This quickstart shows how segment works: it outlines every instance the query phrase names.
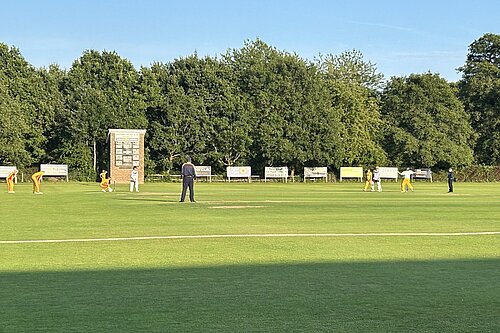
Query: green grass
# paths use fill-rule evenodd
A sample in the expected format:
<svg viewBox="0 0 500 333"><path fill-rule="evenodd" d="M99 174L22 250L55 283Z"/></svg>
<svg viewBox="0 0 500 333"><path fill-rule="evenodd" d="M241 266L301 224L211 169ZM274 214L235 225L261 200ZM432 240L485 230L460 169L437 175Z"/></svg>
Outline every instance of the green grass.
<svg viewBox="0 0 500 333"><path fill-rule="evenodd" d="M189 238L53 243L0 243L0 332L500 332L500 235L442 236L407 236ZM413 193L400 193L396 183L384 183L384 193L364 193L360 183L310 184L254 183L196 184L198 204L178 203L180 184L148 184L141 186L141 193L128 193L125 185L118 185L117 193L101 193L96 183L42 183L44 195L34 196L28 183L16 185L16 194L0 193L2 211L0 241L31 240L57 240L149 236L235 235L246 234L445 233L500 231L500 186L496 184L456 184L456 194L447 194L446 184L417 182Z"/></svg>

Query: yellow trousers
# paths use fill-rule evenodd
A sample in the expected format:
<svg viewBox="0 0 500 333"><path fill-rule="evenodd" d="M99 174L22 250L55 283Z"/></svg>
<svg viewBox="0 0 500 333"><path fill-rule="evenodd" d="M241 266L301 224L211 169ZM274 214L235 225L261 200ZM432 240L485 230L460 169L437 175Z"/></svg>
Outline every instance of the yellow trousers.
<svg viewBox="0 0 500 333"><path fill-rule="evenodd" d="M12 177L8 177L7 180L8 193L13 193L14 191L14 178Z"/></svg>
<svg viewBox="0 0 500 333"><path fill-rule="evenodd" d="M406 178L402 181L401 186L401 190L402 192L406 192L406 186L408 186L408 188L412 191L413 191L413 187L411 183L410 184L410 179Z"/></svg>
<svg viewBox="0 0 500 333"><path fill-rule="evenodd" d="M368 179L365 183L364 191L367 191L370 186L371 188L371 186L373 183L373 181L369 180Z"/></svg>
<svg viewBox="0 0 500 333"><path fill-rule="evenodd" d="M35 174L35 175L32 176L33 186L33 193L39 193L40 191L40 177Z"/></svg>

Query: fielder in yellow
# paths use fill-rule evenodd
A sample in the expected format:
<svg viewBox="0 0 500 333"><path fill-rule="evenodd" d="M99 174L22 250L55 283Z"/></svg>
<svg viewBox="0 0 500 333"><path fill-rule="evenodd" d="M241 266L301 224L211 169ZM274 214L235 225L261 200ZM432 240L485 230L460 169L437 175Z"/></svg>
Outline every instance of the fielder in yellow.
<svg viewBox="0 0 500 333"><path fill-rule="evenodd" d="M408 167L405 171L401 172L398 171L398 173L404 177L402 182L401 185L401 192L407 192L407 186L413 193L413 187L410 181L413 174L415 174L416 173L409 168Z"/></svg>
<svg viewBox="0 0 500 333"><path fill-rule="evenodd" d="M102 192L107 192L107 191L111 192L112 190L110 187L110 182L111 178L107 178L107 172L106 170L102 170L100 177L101 178L100 187Z"/></svg>
<svg viewBox="0 0 500 333"><path fill-rule="evenodd" d="M372 188L373 184L373 174L371 170L369 169L367 169L366 174L366 179L365 186L363 190L363 191L367 191L369 187ZM373 189L372 190L373 192Z"/></svg>
<svg viewBox="0 0 500 333"><path fill-rule="evenodd" d="M14 181L18 171L19 170L15 169L13 171L8 174L7 179L6 177L7 183L8 193L12 194L15 193L14 190Z"/></svg>
<svg viewBox="0 0 500 333"><path fill-rule="evenodd" d="M40 190L40 186L42 178L45 172L44 171L40 171L35 173L31 176L33 183L33 193L36 194L43 194Z"/></svg>

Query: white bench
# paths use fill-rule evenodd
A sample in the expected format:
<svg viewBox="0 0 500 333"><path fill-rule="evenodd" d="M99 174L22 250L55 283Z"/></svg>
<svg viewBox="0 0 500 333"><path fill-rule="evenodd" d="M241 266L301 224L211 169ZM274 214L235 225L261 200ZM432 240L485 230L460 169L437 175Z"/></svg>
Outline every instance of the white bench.
<svg viewBox="0 0 500 333"><path fill-rule="evenodd" d="M0 166L0 178L7 178L10 173L16 169L16 167L14 166ZM17 175L14 179L15 183L17 183Z"/></svg>
<svg viewBox="0 0 500 333"><path fill-rule="evenodd" d="M44 177L48 176L49 177L57 177L57 176L61 177L65 177L67 182L69 181L68 176L68 165L60 164L41 164L40 167L40 171L44 171Z"/></svg>

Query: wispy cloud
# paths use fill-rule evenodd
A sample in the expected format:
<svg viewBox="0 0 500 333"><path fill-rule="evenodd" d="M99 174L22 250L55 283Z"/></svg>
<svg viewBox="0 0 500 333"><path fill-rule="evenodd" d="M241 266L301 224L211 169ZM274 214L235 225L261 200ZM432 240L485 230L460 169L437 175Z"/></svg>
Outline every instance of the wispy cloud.
<svg viewBox="0 0 500 333"><path fill-rule="evenodd" d="M399 26L385 24L381 23L371 22L363 22L357 21L347 20L348 23L352 24L365 26L382 28L387 29L401 31L414 33L418 33L418 30L411 28Z"/></svg>
<svg viewBox="0 0 500 333"><path fill-rule="evenodd" d="M402 58L412 60L417 60L440 59L463 59L465 55L466 51L438 51L416 52L398 52L394 53L394 57L400 59Z"/></svg>

